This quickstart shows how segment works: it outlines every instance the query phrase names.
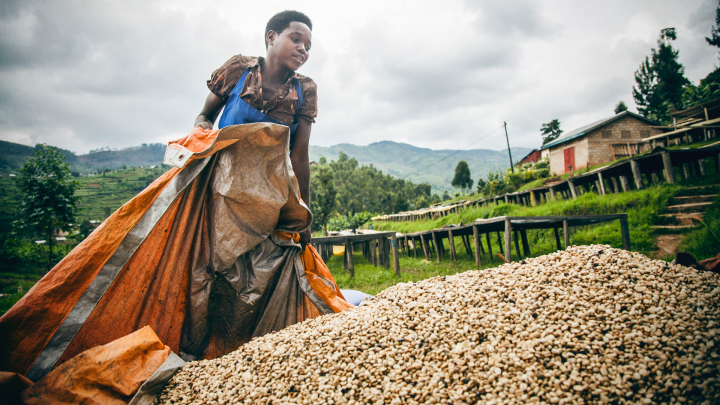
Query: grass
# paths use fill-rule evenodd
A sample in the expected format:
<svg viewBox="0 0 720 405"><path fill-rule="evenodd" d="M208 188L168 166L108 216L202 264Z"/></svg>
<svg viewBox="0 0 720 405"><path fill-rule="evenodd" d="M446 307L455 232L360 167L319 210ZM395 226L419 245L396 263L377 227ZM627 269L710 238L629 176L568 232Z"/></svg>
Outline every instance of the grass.
<svg viewBox="0 0 720 405"><path fill-rule="evenodd" d="M716 256L720 251L720 196L714 200L710 208L706 210L700 227L688 233L684 239L680 246L680 250L691 254L699 260Z"/></svg>

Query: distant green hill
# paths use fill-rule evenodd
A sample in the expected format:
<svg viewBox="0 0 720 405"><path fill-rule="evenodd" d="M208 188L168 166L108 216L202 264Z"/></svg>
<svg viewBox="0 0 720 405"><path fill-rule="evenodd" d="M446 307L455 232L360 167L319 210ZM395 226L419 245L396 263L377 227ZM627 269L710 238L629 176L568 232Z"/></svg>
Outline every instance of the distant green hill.
<svg viewBox="0 0 720 405"><path fill-rule="evenodd" d="M485 178L488 172L509 167L507 151L497 151L482 149L460 151L452 150L435 150L389 141L383 141L364 146L341 144L329 147L310 146L310 159L317 162L322 156L329 160L336 160L341 151L354 158L362 165L372 165L386 173L398 178L406 178L414 183L429 183L433 188L433 192L441 194L446 190L453 191L450 185L457 163L464 159L469 165L473 179ZM158 166L162 164L165 150L165 144L154 143L118 150L98 150L82 155L76 155L69 151L61 149L70 165L72 171L82 174L96 173L103 169L119 169L123 167ZM0 141L0 174L5 175L15 172L35 148L5 141ZM513 158L517 161L531 150L528 148L512 148ZM458 153L444 160L440 160L458 151Z"/></svg>
<svg viewBox="0 0 720 405"><path fill-rule="evenodd" d="M328 161L337 159L341 151L354 158L362 165L373 165L377 168L395 177L406 178L414 183L427 183L433 187L433 192L441 193L446 190L453 191L451 183L457 163L462 160L466 161L470 167L472 179L485 178L489 172L510 167L507 150L499 151L480 149L459 151L455 150L435 150L417 147L407 144L388 141L383 141L364 146L348 144L340 144L329 147L310 146L310 160L317 162L321 157L325 157ZM532 149L519 147L511 149L515 162L525 156ZM457 152L454 156L447 156Z"/></svg>
<svg viewBox="0 0 720 405"><path fill-rule="evenodd" d="M84 155L76 155L68 150L60 149L65 156L67 161L71 166L71 170L83 174L95 173L103 169L119 169L123 166L158 166L162 164L165 151L165 144L155 143L118 150L96 150ZM5 175L16 172L23 164L27 156L34 151L34 147L4 141L0 141L0 174Z"/></svg>

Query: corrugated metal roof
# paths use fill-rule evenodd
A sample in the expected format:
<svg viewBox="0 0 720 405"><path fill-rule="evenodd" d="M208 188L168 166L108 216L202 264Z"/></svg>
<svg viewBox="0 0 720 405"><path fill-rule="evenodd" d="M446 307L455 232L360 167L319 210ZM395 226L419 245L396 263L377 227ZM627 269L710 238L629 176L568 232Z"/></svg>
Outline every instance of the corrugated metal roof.
<svg viewBox="0 0 720 405"><path fill-rule="evenodd" d="M629 115L636 118L652 124L653 125L660 125L660 124L636 114L628 111L625 111L620 113L603 119L582 127L573 130L560 136L560 137L547 144L542 146L541 150L547 149L553 146L555 146L580 137L591 131L608 124L613 121Z"/></svg>

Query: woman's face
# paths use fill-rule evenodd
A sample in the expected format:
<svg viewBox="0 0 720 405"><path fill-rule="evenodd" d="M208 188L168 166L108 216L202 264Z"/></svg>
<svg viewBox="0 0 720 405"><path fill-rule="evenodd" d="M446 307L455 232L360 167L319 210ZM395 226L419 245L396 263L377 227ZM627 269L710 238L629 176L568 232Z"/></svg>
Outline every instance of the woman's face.
<svg viewBox="0 0 720 405"><path fill-rule="evenodd" d="M306 24L298 22L291 22L279 35L273 31L269 31L267 35L267 41L268 45L267 54L267 58L275 60L288 69L295 71L301 67L308 59L311 45L311 32L309 28Z"/></svg>

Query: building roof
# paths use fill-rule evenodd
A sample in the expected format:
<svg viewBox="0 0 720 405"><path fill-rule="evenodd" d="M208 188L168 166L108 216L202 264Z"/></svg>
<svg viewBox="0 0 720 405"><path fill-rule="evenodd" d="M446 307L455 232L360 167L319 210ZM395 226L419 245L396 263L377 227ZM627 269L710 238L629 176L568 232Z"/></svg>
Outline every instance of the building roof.
<svg viewBox="0 0 720 405"><path fill-rule="evenodd" d="M534 153L538 151L538 149L533 149L526 155L517 162L516 165L528 158Z"/></svg>
<svg viewBox="0 0 720 405"><path fill-rule="evenodd" d="M569 141L583 136L592 131L602 127L614 121L627 116L630 116L656 126L662 125L659 123L651 120L629 111L625 111L618 114L603 119L582 127L573 130L560 136L560 137L541 147L541 150L547 149L551 147L556 146Z"/></svg>

